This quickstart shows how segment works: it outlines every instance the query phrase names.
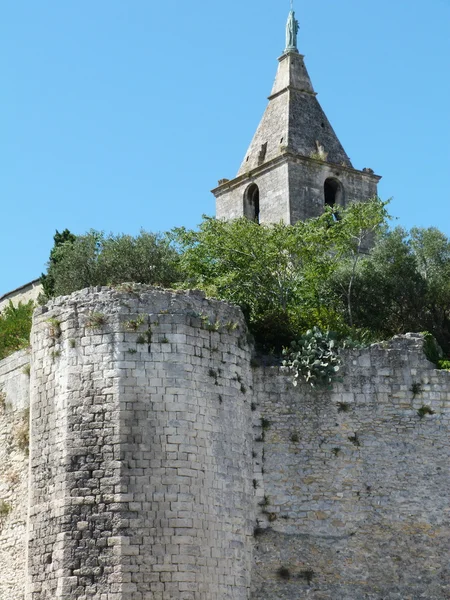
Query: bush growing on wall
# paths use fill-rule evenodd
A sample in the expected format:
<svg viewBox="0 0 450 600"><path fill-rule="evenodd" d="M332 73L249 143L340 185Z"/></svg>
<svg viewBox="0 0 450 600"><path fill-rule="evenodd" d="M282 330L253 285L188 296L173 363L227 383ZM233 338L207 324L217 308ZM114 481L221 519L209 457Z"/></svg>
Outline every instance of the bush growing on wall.
<svg viewBox="0 0 450 600"><path fill-rule="evenodd" d="M32 321L32 316L34 304L31 301L26 304L20 304L16 307L10 302L8 306L0 313L0 360L15 352L28 346Z"/></svg>
<svg viewBox="0 0 450 600"><path fill-rule="evenodd" d="M170 287L180 278L178 266L178 254L171 246L167 236L141 231L137 237L126 235L106 235L101 232L92 231L54 247L48 265L47 280L51 282L50 295L56 296L69 294L76 290L95 285L113 285L125 282L135 282L159 285Z"/></svg>

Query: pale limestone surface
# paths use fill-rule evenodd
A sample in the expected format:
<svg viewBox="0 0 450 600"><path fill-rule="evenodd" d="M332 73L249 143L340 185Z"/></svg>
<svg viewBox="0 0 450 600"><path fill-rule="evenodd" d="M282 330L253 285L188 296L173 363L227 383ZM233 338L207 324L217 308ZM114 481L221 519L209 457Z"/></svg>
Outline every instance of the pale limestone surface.
<svg viewBox="0 0 450 600"><path fill-rule="evenodd" d="M0 361L0 504L5 510L6 514L0 515L0 599L23 600L25 581L25 565L28 482L28 455L21 446L21 434L27 430L27 409L29 405L29 377L25 371L31 356L24 350Z"/></svg>
<svg viewBox="0 0 450 600"><path fill-rule="evenodd" d="M240 311L221 302L205 300L201 294L186 295L137 286L132 294L104 288L61 298L37 312L33 329L33 381L31 413L31 502L29 544L29 600L72 598L102 600L205 600L213 598L240 600L249 597L253 525L252 442L250 388L250 352L246 339L246 327ZM54 331L56 319L61 331Z"/></svg>
<svg viewBox="0 0 450 600"><path fill-rule="evenodd" d="M31 357L24 351L0 362L0 389L6 390L6 410L0 411L0 487L13 510L2 520L0 534L0 597L23 599L25 556L28 552L26 600L298 600L310 598L314 600L443 600L450 597L450 441L450 373L436 370L423 356L421 336L406 336L344 355L343 383L335 384L333 390L316 392L305 386L293 387L290 374L277 367L255 367L242 314L238 308L205 298L199 293L183 294L141 286L120 290L101 288L82 291L38 309L34 319L31 379L31 479L27 486L27 455L18 448L16 432L28 402L29 380L23 369ZM418 410L427 405L434 413L420 417ZM30 500L27 536L25 522L28 492Z"/></svg>
<svg viewBox="0 0 450 600"><path fill-rule="evenodd" d="M255 396L258 400L258 413L271 423L259 445L258 460L265 471L258 492L264 500L257 517L261 530L255 541L254 568L252 579L252 598L260 600L288 599L375 600L442 600L450 596L450 373L436 370L422 355L422 337L397 337L390 343L347 354L343 382L335 385L332 392L314 392L305 385L294 389L285 373L277 368L255 370ZM419 417L418 409L429 406L435 414Z"/></svg>

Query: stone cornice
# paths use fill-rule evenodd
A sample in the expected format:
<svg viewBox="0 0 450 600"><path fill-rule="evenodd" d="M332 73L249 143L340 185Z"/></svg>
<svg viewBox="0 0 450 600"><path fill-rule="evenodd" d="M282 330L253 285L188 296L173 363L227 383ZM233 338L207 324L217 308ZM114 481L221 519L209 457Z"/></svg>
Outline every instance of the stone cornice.
<svg viewBox="0 0 450 600"><path fill-rule="evenodd" d="M335 169L346 172L359 175L377 182L381 180L382 177L373 173L355 169L351 167L319 160L300 155L286 148L280 150L280 155L245 173L214 188L211 192L217 197L230 190L240 186L245 180L252 180L266 172L270 171L284 163L293 162L314 163L327 166L331 169Z"/></svg>

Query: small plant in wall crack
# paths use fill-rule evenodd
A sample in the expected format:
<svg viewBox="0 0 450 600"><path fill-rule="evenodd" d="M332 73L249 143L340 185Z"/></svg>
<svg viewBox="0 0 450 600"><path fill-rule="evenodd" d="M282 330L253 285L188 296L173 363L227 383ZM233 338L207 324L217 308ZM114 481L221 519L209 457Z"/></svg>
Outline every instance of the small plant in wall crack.
<svg viewBox="0 0 450 600"><path fill-rule="evenodd" d="M107 320L106 316L102 313L98 312L91 312L88 317L88 319L86 322L86 327L89 329L99 329L103 328L106 324Z"/></svg>
<svg viewBox="0 0 450 600"><path fill-rule="evenodd" d="M421 394L423 390L422 387L422 383L418 382L414 382L411 387L410 390L411 391L413 395L413 399L414 399L419 395Z"/></svg>
<svg viewBox="0 0 450 600"><path fill-rule="evenodd" d="M140 315L135 319L131 319L125 322L125 327L128 331L135 332L145 323L146 317L145 315Z"/></svg>
<svg viewBox="0 0 450 600"><path fill-rule="evenodd" d="M0 390L0 408L3 412L6 408L6 394L4 391Z"/></svg>
<svg viewBox="0 0 450 600"><path fill-rule="evenodd" d="M423 406L419 408L417 412L419 417L422 419L423 418L427 415L434 415L435 413L430 406L424 405Z"/></svg>
<svg viewBox="0 0 450 600"><path fill-rule="evenodd" d="M61 335L62 334L61 327L61 321L55 318L50 318L46 320L49 325L49 336L54 340L58 339Z"/></svg>
<svg viewBox="0 0 450 600"><path fill-rule="evenodd" d="M306 581L310 586L315 576L315 572L311 569L307 569L303 571L302 571L298 574L298 578L306 580Z"/></svg>
<svg viewBox="0 0 450 600"><path fill-rule="evenodd" d="M15 431L15 437L18 448L26 454L28 455L29 451L29 409L25 409L22 414L21 422L18 426Z"/></svg>
<svg viewBox="0 0 450 600"><path fill-rule="evenodd" d="M356 432L353 436L349 436L348 438L351 443L356 447L360 447L361 445L361 443L359 437L357 433Z"/></svg>
<svg viewBox="0 0 450 600"><path fill-rule="evenodd" d="M267 419L263 417L261 419L261 427L263 431L265 431L269 430L271 426L271 422Z"/></svg>
<svg viewBox="0 0 450 600"><path fill-rule="evenodd" d="M4 518L8 516L12 510L12 506L7 502L4 500L0 500L0 518Z"/></svg>

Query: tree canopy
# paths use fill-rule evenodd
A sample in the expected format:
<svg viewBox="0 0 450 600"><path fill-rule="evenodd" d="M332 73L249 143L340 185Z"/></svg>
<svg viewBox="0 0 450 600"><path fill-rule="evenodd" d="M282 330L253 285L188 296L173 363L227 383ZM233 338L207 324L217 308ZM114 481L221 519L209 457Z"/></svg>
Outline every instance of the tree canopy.
<svg viewBox="0 0 450 600"><path fill-rule="evenodd" d="M180 288L201 288L209 295L241 305L261 351L279 351L313 327L334 331L338 337L369 341L411 331L431 331L448 354L450 350L450 240L436 228L415 228L408 232L400 227L389 229L386 204L376 198L368 202L351 204L338 212L330 207L319 217L293 225L277 224L259 224L244 218L228 221L205 217L197 229L178 228L167 234L154 234L143 231L137 236L105 234L94 230L77 237L66 230L57 234L48 265L46 293L50 296L61 295L92 285L112 285L130 281Z"/></svg>

